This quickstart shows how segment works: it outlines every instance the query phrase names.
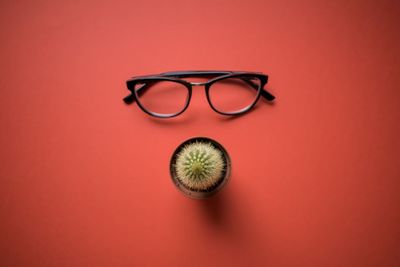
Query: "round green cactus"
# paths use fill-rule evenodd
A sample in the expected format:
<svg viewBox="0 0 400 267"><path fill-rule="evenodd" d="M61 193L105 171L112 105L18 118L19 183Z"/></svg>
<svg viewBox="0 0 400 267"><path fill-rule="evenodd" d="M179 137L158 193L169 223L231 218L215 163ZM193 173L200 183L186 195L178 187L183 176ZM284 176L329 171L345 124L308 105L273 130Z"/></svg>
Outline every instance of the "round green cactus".
<svg viewBox="0 0 400 267"><path fill-rule="evenodd" d="M225 165L221 151L208 142L195 142L185 146L177 156L176 163L176 168L177 178L186 186L191 189L198 190L206 190L211 188L218 183L222 176Z"/></svg>

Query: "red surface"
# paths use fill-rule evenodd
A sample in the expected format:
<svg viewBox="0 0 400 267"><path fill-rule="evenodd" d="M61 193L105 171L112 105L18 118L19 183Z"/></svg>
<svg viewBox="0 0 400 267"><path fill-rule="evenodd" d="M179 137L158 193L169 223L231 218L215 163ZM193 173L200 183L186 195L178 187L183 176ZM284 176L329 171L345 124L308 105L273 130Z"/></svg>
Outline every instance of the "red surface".
<svg viewBox="0 0 400 267"><path fill-rule="evenodd" d="M0 5L1 98L0 171L0 266L355 266L400 266L400 220L399 209L400 148L399 3L394 1L210 1L173 1L80 2L67 1L2 1ZM260 102L253 112L235 119L219 116L208 107L203 90L195 90L192 104L182 116L172 120L160 120L149 117L133 105L127 106L121 101L126 92L124 81L133 75L184 69L222 69L262 71L270 75L269 90L278 97L275 106ZM208 136L222 143L231 155L233 166L231 181L219 195L207 201L191 200L180 194L171 183L168 171L169 157L178 144L193 136Z"/></svg>

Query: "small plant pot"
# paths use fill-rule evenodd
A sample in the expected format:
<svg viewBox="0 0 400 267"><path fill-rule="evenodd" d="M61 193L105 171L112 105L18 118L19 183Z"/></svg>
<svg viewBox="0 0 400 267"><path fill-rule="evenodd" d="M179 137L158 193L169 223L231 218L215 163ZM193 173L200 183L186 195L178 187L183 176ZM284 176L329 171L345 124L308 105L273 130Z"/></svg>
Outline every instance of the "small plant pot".
<svg viewBox="0 0 400 267"><path fill-rule="evenodd" d="M187 196L192 198L201 199L208 198L215 194L225 186L229 179L231 170L231 161L227 152L223 146L214 140L204 137L195 137L187 140L177 147L171 158L170 165L170 173L173 182L178 189Z"/></svg>

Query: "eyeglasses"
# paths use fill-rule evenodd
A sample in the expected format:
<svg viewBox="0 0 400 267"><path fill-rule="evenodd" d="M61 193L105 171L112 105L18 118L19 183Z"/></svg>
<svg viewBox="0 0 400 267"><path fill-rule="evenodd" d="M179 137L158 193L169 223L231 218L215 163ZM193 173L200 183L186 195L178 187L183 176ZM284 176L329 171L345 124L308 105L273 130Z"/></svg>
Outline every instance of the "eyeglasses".
<svg viewBox="0 0 400 267"><path fill-rule="evenodd" d="M127 81L127 87L132 93L123 99L126 104L130 104L136 102L143 111L152 116L160 118L169 118L177 116L184 112L189 105L192 94L192 86L204 86L208 103L215 112L224 115L238 115L247 112L254 107L258 100L261 96L270 102L276 98L264 88L268 80L268 75L257 72L231 71L177 71L175 72L167 72L159 74L134 77ZM180 78L210 78L205 82L191 82Z"/></svg>

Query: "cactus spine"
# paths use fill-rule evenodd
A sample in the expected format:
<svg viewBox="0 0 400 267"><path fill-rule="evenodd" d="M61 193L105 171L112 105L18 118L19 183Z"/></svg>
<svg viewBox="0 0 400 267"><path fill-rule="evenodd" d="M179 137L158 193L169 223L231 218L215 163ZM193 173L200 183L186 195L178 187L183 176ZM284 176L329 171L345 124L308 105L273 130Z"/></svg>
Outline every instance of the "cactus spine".
<svg viewBox="0 0 400 267"><path fill-rule="evenodd" d="M176 165L176 172L179 180L186 186L191 189L198 190L206 190L211 188L218 183L222 176L225 165L221 151L217 149L208 142L195 142L185 146L177 156Z"/></svg>

